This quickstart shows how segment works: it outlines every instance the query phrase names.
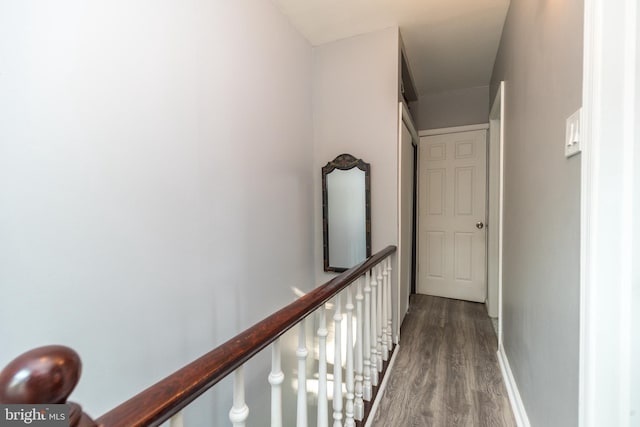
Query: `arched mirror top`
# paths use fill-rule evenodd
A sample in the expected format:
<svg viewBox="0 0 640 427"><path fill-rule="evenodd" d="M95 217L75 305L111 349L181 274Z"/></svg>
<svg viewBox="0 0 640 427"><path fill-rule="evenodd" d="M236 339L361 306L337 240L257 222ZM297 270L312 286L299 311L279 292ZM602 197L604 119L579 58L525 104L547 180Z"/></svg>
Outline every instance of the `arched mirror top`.
<svg viewBox="0 0 640 427"><path fill-rule="evenodd" d="M365 172L368 177L371 164L365 162L361 159L358 159L351 155L346 153L338 156L333 160L327 163L322 169L323 177L327 174L331 172L335 169L345 170L349 170L355 167Z"/></svg>

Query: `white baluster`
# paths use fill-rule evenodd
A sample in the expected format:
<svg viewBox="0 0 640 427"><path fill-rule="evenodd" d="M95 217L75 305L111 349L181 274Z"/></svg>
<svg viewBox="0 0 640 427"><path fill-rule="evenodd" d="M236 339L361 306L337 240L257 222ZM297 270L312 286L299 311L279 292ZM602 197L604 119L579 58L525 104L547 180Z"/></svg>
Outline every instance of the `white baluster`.
<svg viewBox="0 0 640 427"><path fill-rule="evenodd" d="M375 267L371 271L371 344L371 357L370 370L372 386L378 386L378 376L377 361L379 356L377 350L377 329L378 325L377 316L377 279Z"/></svg>
<svg viewBox="0 0 640 427"><path fill-rule="evenodd" d="M363 277L360 277L357 281L356 306L356 338L355 361L355 396L354 411L355 419L362 420L364 415L363 388L363 322L364 324L363 309L362 305L364 297L362 291L362 283Z"/></svg>
<svg viewBox="0 0 640 427"><path fill-rule="evenodd" d="M380 263L377 266L377 275L378 291L376 304L377 308L376 345L377 355L376 353L377 370L381 374L383 365L382 342L382 294L383 282L382 269Z"/></svg>
<svg viewBox="0 0 640 427"><path fill-rule="evenodd" d="M183 427L184 425L183 419L183 415L182 411L181 411L176 414L170 418L169 427Z"/></svg>
<svg viewBox="0 0 640 427"><path fill-rule="evenodd" d="M341 297L339 293L335 300L334 329L334 361L333 382L334 386L333 401L333 427L342 427L342 375L341 346L341 323L342 319L341 308Z"/></svg>
<svg viewBox="0 0 640 427"><path fill-rule="evenodd" d="M326 347L326 338L328 333L326 323L326 310L324 304L319 310L319 327L317 332L319 343L318 394L317 427L328 427L328 410L327 387L327 370Z"/></svg>
<svg viewBox="0 0 640 427"><path fill-rule="evenodd" d="M229 413L229 418L233 425L233 427L244 427L249 413L249 409L245 402L244 372L243 374L244 366L241 366L234 371L234 388L233 405Z"/></svg>
<svg viewBox="0 0 640 427"><path fill-rule="evenodd" d="M389 349L387 340L388 314L388 300L389 298L387 286L388 280L388 273L386 267L386 263L384 260L381 267L382 277L382 281L380 285L381 289L382 298L381 299L381 343L382 359L387 362L389 358Z"/></svg>
<svg viewBox="0 0 640 427"><path fill-rule="evenodd" d="M280 340L278 339L272 343L272 370L268 377L268 380L271 385L271 427L282 427L282 392L281 385L284 379L284 375L281 368L281 357Z"/></svg>
<svg viewBox="0 0 640 427"><path fill-rule="evenodd" d="M306 376L306 363L308 352L306 348L305 327L305 319L302 319L299 324L298 343L298 348L296 352L296 355L298 359L298 380L297 403L297 427L307 427L308 420L307 417L307 399Z"/></svg>
<svg viewBox="0 0 640 427"><path fill-rule="evenodd" d="M388 316L387 337L388 347L390 351L393 349L393 318L392 291L391 279L392 277L391 257L390 256L386 258L387 278L387 285L388 305L387 307L388 311Z"/></svg>
<svg viewBox="0 0 640 427"><path fill-rule="evenodd" d="M368 270L365 275L364 302L364 321L363 326L364 330L362 335L363 341L363 399L370 402L372 397L371 368L371 300L370 273Z"/></svg>
<svg viewBox="0 0 640 427"><path fill-rule="evenodd" d="M353 329L353 313L352 288L350 285L346 291L347 300L346 305L347 321L347 325L346 374L346 393L347 391L345 410L345 427L355 427L354 416L354 364Z"/></svg>

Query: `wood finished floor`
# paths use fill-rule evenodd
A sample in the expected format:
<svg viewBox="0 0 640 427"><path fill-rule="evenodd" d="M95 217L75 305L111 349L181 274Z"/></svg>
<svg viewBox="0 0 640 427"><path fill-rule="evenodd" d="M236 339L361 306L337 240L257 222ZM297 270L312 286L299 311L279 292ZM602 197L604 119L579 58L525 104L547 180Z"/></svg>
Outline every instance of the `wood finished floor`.
<svg viewBox="0 0 640 427"><path fill-rule="evenodd" d="M412 295L410 308L402 327L400 344L397 357L372 425L376 427L470 426L503 427L516 426L496 356L497 343L490 319L483 304L422 295Z"/></svg>

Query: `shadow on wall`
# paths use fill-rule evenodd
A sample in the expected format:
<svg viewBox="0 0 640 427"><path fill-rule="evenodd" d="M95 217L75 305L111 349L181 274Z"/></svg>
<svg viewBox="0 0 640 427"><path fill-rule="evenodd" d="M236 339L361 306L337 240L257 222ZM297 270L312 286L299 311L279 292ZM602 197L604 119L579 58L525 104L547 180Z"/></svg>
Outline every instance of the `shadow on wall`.
<svg viewBox="0 0 640 427"><path fill-rule="evenodd" d="M487 123L489 114L489 86L475 87L420 95L419 100L409 104L412 115L418 130L434 129L474 124Z"/></svg>

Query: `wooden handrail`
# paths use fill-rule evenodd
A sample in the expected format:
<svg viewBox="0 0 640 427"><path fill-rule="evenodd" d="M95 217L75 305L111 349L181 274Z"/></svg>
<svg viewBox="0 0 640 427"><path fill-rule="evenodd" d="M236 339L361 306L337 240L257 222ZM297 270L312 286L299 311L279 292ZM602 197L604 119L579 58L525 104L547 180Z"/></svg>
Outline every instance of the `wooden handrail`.
<svg viewBox="0 0 640 427"><path fill-rule="evenodd" d="M298 323L396 250L396 246L388 246L361 263L320 286L211 351L165 378L98 418L96 424L102 427L158 426L185 407L199 396L242 365L288 330ZM49 346L32 350L13 360L0 374L0 403L64 403L79 379L81 362L74 350L59 346ZM94 426L93 421L83 413L79 405L71 404L72 426ZM17 372L22 372L18 381ZM30 372L26 377L23 372Z"/></svg>
<svg viewBox="0 0 640 427"><path fill-rule="evenodd" d="M31 350L19 356L9 363L0 373L0 403L7 404L67 404L69 408L68 419L70 427L97 427L90 417L83 412L81 406L66 400L76 386L80 377L81 367L80 357L75 351L67 347L55 345L50 345Z"/></svg>
<svg viewBox="0 0 640 427"><path fill-rule="evenodd" d="M359 264L337 276L323 285L311 291L290 304L165 378L95 420L99 426L110 427L156 426L161 424L246 362L296 324L321 306L374 266L396 251L396 246L390 245Z"/></svg>

